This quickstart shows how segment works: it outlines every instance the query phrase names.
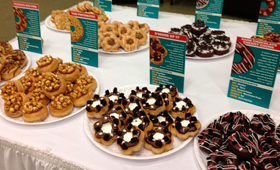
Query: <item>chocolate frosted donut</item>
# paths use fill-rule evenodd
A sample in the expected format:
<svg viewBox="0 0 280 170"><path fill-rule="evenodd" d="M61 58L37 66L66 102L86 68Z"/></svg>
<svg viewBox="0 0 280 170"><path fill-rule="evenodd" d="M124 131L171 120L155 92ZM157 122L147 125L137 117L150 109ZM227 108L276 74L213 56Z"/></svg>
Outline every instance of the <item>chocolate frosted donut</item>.
<svg viewBox="0 0 280 170"><path fill-rule="evenodd" d="M162 112L156 116L154 116L150 115L150 119L153 123L153 126L156 127L168 128L170 124L171 125L173 122L173 120L170 115L170 112L166 111L165 111L163 112Z"/></svg>
<svg viewBox="0 0 280 170"><path fill-rule="evenodd" d="M173 101L175 101L175 98L179 96L177 87L176 86L168 85L158 85L160 86L156 88L155 93L161 93L159 92L166 93L167 93L171 95Z"/></svg>
<svg viewBox="0 0 280 170"><path fill-rule="evenodd" d="M276 152L278 151L277 150L273 149L273 148L261 154L260 159L260 166L262 170L279 170L280 164L280 152Z"/></svg>
<svg viewBox="0 0 280 170"><path fill-rule="evenodd" d="M186 56L193 57L195 54L196 56L197 46L197 45L195 41L188 41L186 47Z"/></svg>
<svg viewBox="0 0 280 170"><path fill-rule="evenodd" d="M213 50L214 48L214 53L217 55L223 55L229 52L229 50L230 46L223 42L215 42L212 44Z"/></svg>
<svg viewBox="0 0 280 170"><path fill-rule="evenodd" d="M120 126L118 126L122 129L126 123L126 122L128 118L127 114L125 112L120 106L116 108L112 107L114 106L112 105L109 106L109 110L106 114L111 117L117 119L121 120L120 121Z"/></svg>
<svg viewBox="0 0 280 170"><path fill-rule="evenodd" d="M113 104L115 108L119 106L123 108L124 108L123 104L122 103L126 100L126 96L125 98L124 93L119 93L116 87L113 90L113 92L109 92L109 90L106 90L105 93L104 98L108 101L109 101L110 106L112 104Z"/></svg>
<svg viewBox="0 0 280 170"><path fill-rule="evenodd" d="M207 44L212 44L214 41L214 39L211 35L211 33L204 33L200 35L198 41L199 42L205 42Z"/></svg>
<svg viewBox="0 0 280 170"><path fill-rule="evenodd" d="M213 38L216 38L218 36L224 36L225 35L225 31L221 30L212 30L211 33Z"/></svg>
<svg viewBox="0 0 280 170"><path fill-rule="evenodd" d="M213 128L205 128L198 136L198 144L201 149L208 153L211 153L215 151L215 150L220 148L222 144L222 136L221 132L217 129Z"/></svg>
<svg viewBox="0 0 280 170"><path fill-rule="evenodd" d="M204 42L200 42L200 44L198 44L197 53L197 55L201 57L206 57L204 58L208 57L212 57L214 54L214 50L212 46L213 45L208 44Z"/></svg>
<svg viewBox="0 0 280 170"><path fill-rule="evenodd" d="M263 114L265 115L261 114L257 115L255 114L252 119L250 125L251 123L251 127L257 134L262 135L266 132L274 132L275 128L275 123L272 118L271 119L269 114Z"/></svg>
<svg viewBox="0 0 280 170"><path fill-rule="evenodd" d="M205 25L204 21L200 20L198 20L194 22L191 26L191 32L197 35L200 35L206 31L208 27Z"/></svg>
<svg viewBox="0 0 280 170"><path fill-rule="evenodd" d="M133 127L134 126L143 131L146 133L148 130L152 129L153 125L152 123L144 111L139 109L140 110L135 110L137 109L133 110L133 115L130 115L127 121L127 126L130 126L130 123Z"/></svg>
<svg viewBox="0 0 280 170"><path fill-rule="evenodd" d="M232 73L240 74L248 72L251 68L252 69L255 62L255 58L253 53L251 49L247 46L244 44L240 42L237 42L236 44L235 53L239 54L242 58L242 60L241 61L237 63L238 62L233 62L232 69Z"/></svg>
<svg viewBox="0 0 280 170"><path fill-rule="evenodd" d="M259 140L259 145L260 145L259 147L261 152L267 151L272 148L274 148L279 151L280 151L280 139L278 135L277 137L277 134L273 132L266 132Z"/></svg>
<svg viewBox="0 0 280 170"><path fill-rule="evenodd" d="M142 106L145 112L155 116L159 114L159 113L164 111L165 109L165 104L163 100L161 95L158 93L149 93L145 94L144 94L141 100Z"/></svg>
<svg viewBox="0 0 280 170"><path fill-rule="evenodd" d="M216 36L214 39L214 42L226 43L224 44L231 46L231 44L230 37L223 35L218 35L220 36Z"/></svg>
<svg viewBox="0 0 280 170"><path fill-rule="evenodd" d="M124 104L125 109L124 109L126 113L131 115L133 114L133 110L137 109L135 110L137 110L141 109L141 105L140 100L139 98L133 95L132 96L131 95L127 101L123 101L123 106Z"/></svg>
<svg viewBox="0 0 280 170"><path fill-rule="evenodd" d="M266 3L266 7L264 8L260 8L259 15L259 16L264 17L271 15L274 11L276 7L276 1L274 0L261 0L261 2L265 2Z"/></svg>
<svg viewBox="0 0 280 170"><path fill-rule="evenodd" d="M225 151L216 150L207 157L207 169L210 170L237 170L238 162L237 156L233 153L229 151L223 150Z"/></svg>
<svg viewBox="0 0 280 170"><path fill-rule="evenodd" d="M131 95L130 93L129 98L132 96L136 96L140 99L141 99L143 94L150 93L150 92L147 87L138 88L140 87L138 85L135 90L131 90Z"/></svg>
<svg viewBox="0 0 280 170"><path fill-rule="evenodd" d="M180 34L181 34L181 29L179 28L171 28L169 32L167 33Z"/></svg>
<svg viewBox="0 0 280 170"><path fill-rule="evenodd" d="M174 118L179 117L184 118L190 114L194 114L196 110L196 108L193 104L191 100L186 97L187 98L181 99L183 98L178 98L176 97L174 102L173 103L173 109L171 111L172 115Z"/></svg>
<svg viewBox="0 0 280 170"><path fill-rule="evenodd" d="M87 110L87 116L90 118L101 118L103 114L104 114L108 111L108 107L109 105L106 99L105 101L105 98L101 97L100 96L96 94L93 99L87 101L86 112Z"/></svg>

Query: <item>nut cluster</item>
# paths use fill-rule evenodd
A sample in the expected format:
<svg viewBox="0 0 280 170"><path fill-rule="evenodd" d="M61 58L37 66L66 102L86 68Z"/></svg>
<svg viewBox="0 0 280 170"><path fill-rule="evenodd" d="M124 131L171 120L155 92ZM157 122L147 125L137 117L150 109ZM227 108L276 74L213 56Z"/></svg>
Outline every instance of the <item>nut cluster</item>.
<svg viewBox="0 0 280 170"><path fill-rule="evenodd" d="M32 79L28 76L24 76L22 77L18 80L23 86L25 91L29 89L32 85Z"/></svg>
<svg viewBox="0 0 280 170"><path fill-rule="evenodd" d="M36 78L40 76L41 75L38 71L37 68L32 68L34 67L31 68L26 71L26 75L35 77Z"/></svg>
<svg viewBox="0 0 280 170"><path fill-rule="evenodd" d="M61 94L55 97L53 95L52 99L51 103L50 103L52 107L56 108L56 109L60 110L67 107L68 106L73 102L71 101L69 96L65 96L62 94Z"/></svg>
<svg viewBox="0 0 280 170"><path fill-rule="evenodd" d="M53 59L51 55L47 56L49 55L44 55L46 56L42 57L37 61L36 62L38 66L39 67L43 67L50 64L51 63Z"/></svg>
<svg viewBox="0 0 280 170"><path fill-rule="evenodd" d="M39 111L43 106L44 105L40 102L33 100L34 101L30 101L24 104L23 108L23 112L26 113L31 113Z"/></svg>
<svg viewBox="0 0 280 170"><path fill-rule="evenodd" d="M76 67L77 69L78 67L76 63L63 63L65 64L60 64L58 70L59 72L65 74L69 74L75 71Z"/></svg>
<svg viewBox="0 0 280 170"><path fill-rule="evenodd" d="M79 85L87 85L93 82L94 80L95 79L91 76L87 76L83 75L81 76L76 80L76 84Z"/></svg>
<svg viewBox="0 0 280 170"><path fill-rule="evenodd" d="M8 82L4 84L5 85L1 87L1 93L2 97L6 97L16 93L16 88L13 82Z"/></svg>
<svg viewBox="0 0 280 170"><path fill-rule="evenodd" d="M74 89L74 83L73 85L70 81L66 81L66 90L65 94L70 94Z"/></svg>
<svg viewBox="0 0 280 170"><path fill-rule="evenodd" d="M5 99L5 103L4 101L5 108L7 108L10 113L14 113L19 110L20 110L22 99L21 95L18 93L14 93L13 95L9 96L6 98Z"/></svg>
<svg viewBox="0 0 280 170"><path fill-rule="evenodd" d="M34 89L30 94L29 93L31 100L37 100L38 101L44 99L46 97L40 88L38 88Z"/></svg>
<svg viewBox="0 0 280 170"><path fill-rule="evenodd" d="M72 90L74 91L70 93L70 96L75 99L77 99L84 95L88 93L88 89L84 86L82 85L78 85L80 86L75 86L74 90Z"/></svg>
<svg viewBox="0 0 280 170"><path fill-rule="evenodd" d="M59 78L58 75L50 74L52 75L47 75L43 73L42 75L42 79L38 79L40 80L39 81L41 80L41 87L47 91L54 91L60 88L60 85L61 83Z"/></svg>

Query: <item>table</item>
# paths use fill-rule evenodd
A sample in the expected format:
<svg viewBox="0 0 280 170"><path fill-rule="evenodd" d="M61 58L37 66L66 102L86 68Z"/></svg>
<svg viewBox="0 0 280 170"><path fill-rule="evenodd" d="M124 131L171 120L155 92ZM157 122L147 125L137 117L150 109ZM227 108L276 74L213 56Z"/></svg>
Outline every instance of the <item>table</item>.
<svg viewBox="0 0 280 170"><path fill-rule="evenodd" d="M12 123L0 118L0 149L6 150L0 153L0 165L0 169L15 169L14 166L18 167L29 166L25 169L50 169L56 166L46 163L48 160L54 164L59 164L61 169L105 169L109 170L128 169L138 170L147 169L200 169L195 157L193 147L193 141L179 151L171 155L158 159L142 161L130 160L119 158L105 153L92 144L86 135L83 126L85 111L81 113L63 121L47 125L31 126L20 125ZM232 62L233 60L233 54L223 58L212 60L195 60L187 59L185 66L185 91L184 95L191 99L196 106L199 120L203 122L213 115L231 110L241 109L246 110L256 110L280 115L280 89L279 85L280 81L279 72L276 79L274 92L271 100L270 109L263 108L236 100L227 97L227 93ZM100 95L107 89L111 90L115 87L119 87L129 85L149 84L149 52L147 48L146 50L141 51L129 54L119 55L99 54L99 68L87 67L88 71L95 75L99 79L101 90ZM122 7L114 5L110 14L111 21L116 20L123 22L127 22L130 20L136 20L140 23L148 23L153 30L163 31L167 32L172 27L177 27L194 22L194 16L189 16L170 13L160 12L159 19L152 19L137 17L135 8ZM57 32L49 29L43 24L40 29L44 40L43 53L42 55L34 53L26 52L32 59L32 66L36 65L35 61L45 55L49 54L55 57L60 57L66 62L71 60L70 34ZM249 37L255 34L257 24L230 20L222 20L221 27L231 38L234 43L236 40L236 36ZM27 156L22 159L30 165L23 164L15 165L14 160L20 160L20 157L29 154L43 159L36 163L37 168L32 167L30 162L34 161L34 158ZM14 48L18 48L17 40L10 42ZM9 150L13 150L16 158L8 154ZM4 155L6 156L4 166L1 162Z"/></svg>

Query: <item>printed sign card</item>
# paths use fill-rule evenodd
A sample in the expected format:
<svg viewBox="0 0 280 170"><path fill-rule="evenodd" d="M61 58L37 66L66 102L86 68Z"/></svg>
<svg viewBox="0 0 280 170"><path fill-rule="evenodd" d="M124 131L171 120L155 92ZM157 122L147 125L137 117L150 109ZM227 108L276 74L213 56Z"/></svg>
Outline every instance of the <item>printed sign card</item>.
<svg viewBox="0 0 280 170"><path fill-rule="evenodd" d="M150 83L157 85L164 84L173 85L177 87L179 92L184 93L184 83L185 65L186 43L187 37L183 35L174 34L156 31L150 30Z"/></svg>
<svg viewBox="0 0 280 170"><path fill-rule="evenodd" d="M72 57L72 61L75 62L82 64L98 67L98 15L90 14L81 12L71 11L70 12L70 16L71 14L70 20L71 28L70 26L71 32L71 43Z"/></svg>
<svg viewBox="0 0 280 170"><path fill-rule="evenodd" d="M154 18L158 19L159 13L159 8L160 0L138 0L137 3L137 16L145 17L150 18Z"/></svg>
<svg viewBox="0 0 280 170"><path fill-rule="evenodd" d="M105 11L111 12L112 10L112 0L93 0L93 6L96 7L97 7L104 10Z"/></svg>
<svg viewBox="0 0 280 170"><path fill-rule="evenodd" d="M219 29L220 27L220 23L222 14L223 4L224 1L222 0L197 0L196 4L195 21L198 20L203 20L208 27L213 28Z"/></svg>
<svg viewBox="0 0 280 170"><path fill-rule="evenodd" d="M13 1L13 9L15 18L15 22L18 40L19 45L19 49L38 53L42 54L42 43L40 27L39 9L39 5L35 4Z"/></svg>
<svg viewBox="0 0 280 170"><path fill-rule="evenodd" d="M259 14L258 25L256 35L263 35L267 32L271 32L270 31L280 34L280 0L265 0L267 1L262 0L261 3Z"/></svg>
<svg viewBox="0 0 280 170"><path fill-rule="evenodd" d="M236 99L256 105L267 108L269 108L269 106L272 94L279 63L280 55L280 44L265 41L261 40L250 39L250 38L237 37L236 47L234 57L228 92L228 97Z"/></svg>

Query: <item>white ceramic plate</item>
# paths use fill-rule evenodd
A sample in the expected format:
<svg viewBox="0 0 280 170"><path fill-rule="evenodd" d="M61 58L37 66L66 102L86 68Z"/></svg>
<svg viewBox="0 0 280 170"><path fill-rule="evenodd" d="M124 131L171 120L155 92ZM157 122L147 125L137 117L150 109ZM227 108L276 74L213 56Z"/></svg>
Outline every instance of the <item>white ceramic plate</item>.
<svg viewBox="0 0 280 170"><path fill-rule="evenodd" d="M0 96L0 116L5 119L9 121L17 124L30 125L39 125L48 124L64 120L73 116L77 114L83 110L84 110L86 106L82 107L74 107L72 113L66 116L61 118L52 116L51 114L48 114L48 116L44 121L40 122L36 122L32 123L24 122L23 118L22 117L14 118L9 117L5 114L4 109L4 101ZM100 89L99 82L97 78L93 75L90 73L88 74L92 76L96 79L97 85L97 87L95 91L94 90L94 94L98 94Z"/></svg>
<svg viewBox="0 0 280 170"><path fill-rule="evenodd" d="M207 163L206 158L207 158L209 154L206 153L201 150L200 149L198 145L198 138L197 135L194 139L194 149L196 158L202 170L207 170ZM248 110L236 110L232 111L227 111L230 112L234 112L239 111L244 114L251 120L254 114L265 114L265 112L256 111ZM217 119L222 115L228 112L224 112L213 116L202 123L201 130L199 131L202 131L204 129L212 122L216 119ZM271 118L275 121L277 127L280 122L280 116L270 114Z"/></svg>
<svg viewBox="0 0 280 170"><path fill-rule="evenodd" d="M111 145L110 146L106 146L100 143L96 142L93 138L94 133L93 128L93 124L100 119L89 119L85 113L84 122L84 129L88 137L93 144L103 151L109 154L119 157L127 159L138 160L148 160L163 157L174 153L181 149L185 146L191 141L193 137L191 137L184 141L182 141L176 137L173 137L174 141L173 142L173 149L167 152L165 152L161 154L153 154L153 152L144 148L144 147L139 151L129 156L127 155L123 155L121 150L117 147L116 141ZM118 91L124 93L126 97L130 94L131 90L135 89L136 85L134 86L127 86L120 88L118 88ZM153 85L150 85L146 86L150 91L154 91L158 86ZM193 114L198 118L198 114L197 113ZM183 98L185 96L179 95Z"/></svg>
<svg viewBox="0 0 280 170"><path fill-rule="evenodd" d="M1 80L0 85L0 87L4 85L7 81L15 80L19 78L24 74L25 74L26 70L31 66L31 60L29 56L25 54L27 59L27 63L26 66L21 69L21 73L15 77L10 80L4 81L5 80Z"/></svg>
<svg viewBox="0 0 280 170"><path fill-rule="evenodd" d="M119 48L117 52L107 52L102 49L100 49L97 51L101 53L112 54L116 55L121 54L125 54L132 53L144 50L148 48L149 47L149 43L147 38L147 43L143 46L138 46L140 47L136 50L132 51L125 51L124 49L120 48ZM149 33L147 36L149 37Z"/></svg>

